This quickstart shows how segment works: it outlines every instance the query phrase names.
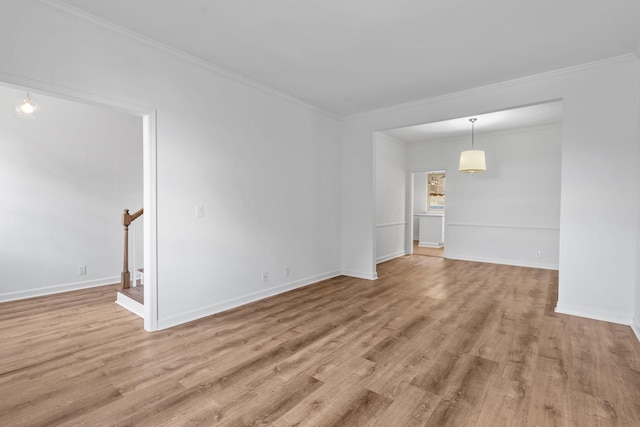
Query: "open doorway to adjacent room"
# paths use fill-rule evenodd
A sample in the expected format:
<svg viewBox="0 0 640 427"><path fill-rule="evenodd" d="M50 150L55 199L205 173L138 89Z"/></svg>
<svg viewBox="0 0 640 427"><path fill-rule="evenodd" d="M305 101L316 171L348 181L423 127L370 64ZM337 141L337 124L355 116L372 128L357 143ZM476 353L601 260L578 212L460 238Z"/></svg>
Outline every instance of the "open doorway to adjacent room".
<svg viewBox="0 0 640 427"><path fill-rule="evenodd" d="M93 287L120 283L123 266L123 234L122 215L125 208L135 212L149 202L146 196L144 146L150 141L149 118L143 112L134 113L125 108L66 94L58 94L53 90L39 90L7 83L0 83L0 99L3 106L0 112L0 189L2 194L3 220L0 224L0 238L3 255L0 259L0 270L5 274L0 289L0 302ZM130 226L128 253L133 285L140 283L140 271L144 271L148 242L143 221ZM145 328L153 329L152 317L155 307L145 307L143 292L139 292L140 306L136 314L145 319ZM38 107L37 115L29 116L16 111L18 101L28 96ZM150 285L156 282L153 276Z"/></svg>
<svg viewBox="0 0 640 427"><path fill-rule="evenodd" d="M421 247L444 247L443 258L543 268L557 269L559 256L561 148L563 121L563 100L551 100L540 103L434 122L378 131L374 133L376 206L375 253L377 263L408 254L416 254ZM486 152L486 170L458 170L461 154L470 150ZM433 227L436 237L420 239L420 217L434 219L440 226ZM445 184L443 193L436 187L442 179ZM428 204L430 196L434 203Z"/></svg>
<svg viewBox="0 0 640 427"><path fill-rule="evenodd" d="M446 182L446 172L443 168L439 170L433 170L412 172L413 190L411 211L413 216L412 221L412 255L444 257L445 235Z"/></svg>

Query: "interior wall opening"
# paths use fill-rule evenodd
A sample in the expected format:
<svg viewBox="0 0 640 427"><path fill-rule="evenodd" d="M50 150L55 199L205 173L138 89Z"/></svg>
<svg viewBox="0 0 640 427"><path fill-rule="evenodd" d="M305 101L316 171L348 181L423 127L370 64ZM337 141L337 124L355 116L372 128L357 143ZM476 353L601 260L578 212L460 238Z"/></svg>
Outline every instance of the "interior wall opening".
<svg viewBox="0 0 640 427"><path fill-rule="evenodd" d="M6 275L0 290L0 299L4 301L54 293L119 282L122 268L123 246L121 217L124 209L136 210L149 203L146 188L144 153L150 144L149 115L126 107L101 102L88 95L87 99L44 85L35 88L3 81L0 85L0 96L5 106L0 114L0 142L3 154L0 160L0 180L4 197L3 224L0 228L3 244L2 270ZM132 268L136 271L145 269L147 251L155 252L149 243L152 238L143 231L154 224L153 218L148 226L140 222L133 228L130 248ZM41 106L36 119L28 119L14 113L16 101L28 93ZM153 328L147 314L142 312L147 330ZM155 288L155 274L145 281ZM148 307L149 315L156 309Z"/></svg>
<svg viewBox="0 0 640 427"><path fill-rule="evenodd" d="M416 182L428 182L427 172L446 171L446 193L444 231L446 242L444 254L446 258L554 269L559 269L560 188L562 121L563 110L561 99L472 116L381 131L374 135L376 157L376 263L383 262L395 257L413 253L414 230L419 229L414 219ZM470 174L458 172L461 153L472 148L486 152L486 172ZM395 223L388 220L390 201L396 204L399 197L405 197L404 229L384 226ZM405 182L391 179L390 171L400 171L403 167L405 172ZM470 118L476 118L473 134L470 122ZM426 215L430 209L426 207L422 213ZM388 219L383 221L385 211Z"/></svg>
<svg viewBox="0 0 640 427"><path fill-rule="evenodd" d="M411 208L412 218L410 222L412 239L411 254L426 256L444 257L445 247L446 196L446 169L412 171L413 188Z"/></svg>

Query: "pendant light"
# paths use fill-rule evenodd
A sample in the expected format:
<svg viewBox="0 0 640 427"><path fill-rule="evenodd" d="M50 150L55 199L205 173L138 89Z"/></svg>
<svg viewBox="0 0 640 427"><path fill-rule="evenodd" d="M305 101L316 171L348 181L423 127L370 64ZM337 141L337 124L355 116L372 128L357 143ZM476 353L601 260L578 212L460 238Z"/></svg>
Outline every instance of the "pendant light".
<svg viewBox="0 0 640 427"><path fill-rule="evenodd" d="M26 98L22 99L18 99L15 110L16 114L22 118L35 119L38 112L39 112L40 106L31 98L28 92Z"/></svg>
<svg viewBox="0 0 640 427"><path fill-rule="evenodd" d="M459 168L459 172L473 174L486 171L485 154L483 150L473 150L474 140L474 126L477 119L475 118L468 119L472 125L472 129L471 150L463 151L460 156Z"/></svg>

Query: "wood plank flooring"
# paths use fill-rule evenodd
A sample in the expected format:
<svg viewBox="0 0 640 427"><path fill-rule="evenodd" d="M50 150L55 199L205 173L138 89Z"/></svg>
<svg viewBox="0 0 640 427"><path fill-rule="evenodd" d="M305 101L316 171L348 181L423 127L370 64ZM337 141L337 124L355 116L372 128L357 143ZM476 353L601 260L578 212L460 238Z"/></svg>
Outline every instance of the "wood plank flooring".
<svg viewBox="0 0 640 427"><path fill-rule="evenodd" d="M440 257L444 257L444 247L438 248L434 248L422 247L418 246L419 241L415 240L413 242L413 255L433 256Z"/></svg>
<svg viewBox="0 0 640 427"><path fill-rule="evenodd" d="M218 425L331 426L640 426L640 345L629 327L553 313L557 292L557 273L552 271L413 256L396 259L379 265L377 282L339 277L171 329L150 334L143 331L141 319L114 304L116 287L106 287L0 304L0 426L157 426Z"/></svg>

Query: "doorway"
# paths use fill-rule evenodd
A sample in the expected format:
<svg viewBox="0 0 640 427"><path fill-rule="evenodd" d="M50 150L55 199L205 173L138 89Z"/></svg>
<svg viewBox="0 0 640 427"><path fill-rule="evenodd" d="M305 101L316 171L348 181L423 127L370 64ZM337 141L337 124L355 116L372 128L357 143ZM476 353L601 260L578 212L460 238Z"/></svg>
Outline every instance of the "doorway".
<svg viewBox="0 0 640 427"><path fill-rule="evenodd" d="M6 219L0 231L3 242L3 272L16 279L6 281L0 288L0 300L20 299L118 282L122 259L122 229L120 217L124 208L145 208L144 232L138 230L136 254L145 271L145 300L151 302L144 307L145 330L155 330L157 325L155 300L156 288L155 227L155 112L87 94L75 92L42 82L0 82L0 95L6 108L2 118L0 140L4 152L1 169ZM13 111L17 100L28 94L41 107L35 120L17 116Z"/></svg>
<svg viewBox="0 0 640 427"><path fill-rule="evenodd" d="M411 251L412 255L430 256L443 258L445 249L446 172L445 168L436 170L414 171L411 174L412 201L410 211L412 215L411 226L411 238L412 244Z"/></svg>

